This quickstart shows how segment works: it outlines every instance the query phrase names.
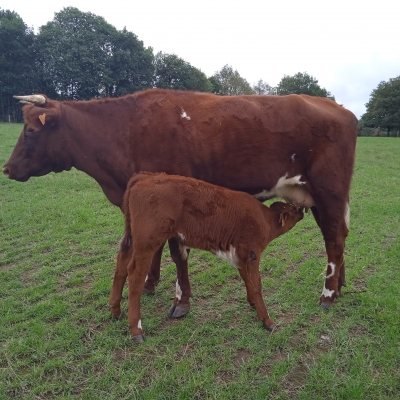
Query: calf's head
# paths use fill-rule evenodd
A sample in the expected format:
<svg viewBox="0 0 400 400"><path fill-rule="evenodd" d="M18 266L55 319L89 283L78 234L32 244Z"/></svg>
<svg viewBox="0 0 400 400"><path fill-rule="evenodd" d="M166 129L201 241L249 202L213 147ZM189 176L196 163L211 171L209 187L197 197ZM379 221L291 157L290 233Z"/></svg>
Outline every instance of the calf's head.
<svg viewBox="0 0 400 400"><path fill-rule="evenodd" d="M8 178L20 181L26 181L32 176L42 176L52 171L59 172L66 169L63 160L63 151L64 141L59 133L58 124L60 115L59 102L49 100L44 95L33 95L31 96L18 96L22 103L28 104L23 107L24 122L24 126L16 145L9 159L4 166L2 172Z"/></svg>
<svg viewBox="0 0 400 400"><path fill-rule="evenodd" d="M304 215L302 209L293 205L288 203L279 202L275 202L269 207L276 215L276 220L279 227L279 231L278 236L288 231L294 227L296 223L303 219Z"/></svg>

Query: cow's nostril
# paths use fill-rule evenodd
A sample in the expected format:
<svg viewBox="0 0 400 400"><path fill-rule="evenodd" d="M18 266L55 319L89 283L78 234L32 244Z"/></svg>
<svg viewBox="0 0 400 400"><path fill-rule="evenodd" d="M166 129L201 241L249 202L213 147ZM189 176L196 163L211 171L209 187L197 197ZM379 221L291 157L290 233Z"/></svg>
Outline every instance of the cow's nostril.
<svg viewBox="0 0 400 400"><path fill-rule="evenodd" d="M8 168L6 167L5 166L2 170L3 174L8 178L9 176L9 172L10 172Z"/></svg>

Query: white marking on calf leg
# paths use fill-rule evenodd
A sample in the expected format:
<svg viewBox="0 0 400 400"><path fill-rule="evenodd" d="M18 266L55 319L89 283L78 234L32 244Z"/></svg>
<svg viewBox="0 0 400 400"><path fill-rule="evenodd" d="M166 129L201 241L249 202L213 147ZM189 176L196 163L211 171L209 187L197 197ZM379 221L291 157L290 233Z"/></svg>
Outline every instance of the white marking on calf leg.
<svg viewBox="0 0 400 400"><path fill-rule="evenodd" d="M138 328L141 329L142 329L141 319L139 319L138 324Z"/></svg>
<svg viewBox="0 0 400 400"><path fill-rule="evenodd" d="M176 282L176 297L178 300L179 302L181 299L182 295L182 291L178 282L178 279Z"/></svg>
<svg viewBox="0 0 400 400"><path fill-rule="evenodd" d="M331 297L332 297L332 296L335 292L334 290L330 290L325 287L325 284L322 292L322 295L326 297L324 298Z"/></svg>

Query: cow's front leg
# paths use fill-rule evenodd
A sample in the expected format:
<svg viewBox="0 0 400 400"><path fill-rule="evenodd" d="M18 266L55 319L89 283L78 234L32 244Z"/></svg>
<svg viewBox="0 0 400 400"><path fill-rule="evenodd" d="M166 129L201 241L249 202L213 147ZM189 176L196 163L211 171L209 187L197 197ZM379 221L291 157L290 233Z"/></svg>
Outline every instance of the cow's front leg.
<svg viewBox="0 0 400 400"><path fill-rule="evenodd" d="M176 265L177 272L176 291L174 301L169 310L169 314L174 318L178 318L187 314L190 309L190 304L191 288L188 273L188 258L190 249L185 249L184 254L181 254L178 242L176 238L172 238L168 240L170 249L171 256Z"/></svg>
<svg viewBox="0 0 400 400"><path fill-rule="evenodd" d="M153 257L150 269L146 278L146 281L143 290L143 294L150 295L148 294L153 294L155 290L155 288L158 284L160 279L160 272L161 260L163 249L165 244L163 244L156 252Z"/></svg>

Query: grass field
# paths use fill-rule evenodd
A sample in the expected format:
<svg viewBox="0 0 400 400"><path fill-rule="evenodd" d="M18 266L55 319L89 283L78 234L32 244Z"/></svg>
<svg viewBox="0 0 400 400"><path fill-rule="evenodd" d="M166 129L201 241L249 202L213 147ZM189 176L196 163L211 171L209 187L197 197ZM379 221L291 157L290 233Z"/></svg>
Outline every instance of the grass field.
<svg viewBox="0 0 400 400"><path fill-rule="evenodd" d="M244 285L233 268L208 253L192 250L190 260L190 274L193 291L191 312L181 320L168 319L167 312L175 293L176 270L166 250L163 256L161 281L154 295L142 298L142 321L148 341L139 346L130 339L126 318L113 323L107 305L118 244L123 230L122 215L118 209L110 205L94 180L75 170L31 179L26 184L0 178L0 399L342 399L400 399L400 167L400 140L393 138L359 138L351 197L351 227L346 250L348 285L334 307L326 312L316 306L323 286L326 261L323 241L310 212L293 230L273 242L264 253L261 268L265 302L279 329L271 334L264 329L254 310L247 305ZM17 124L0 124L0 167L8 159L22 126ZM125 289L123 303L125 312L127 293Z"/></svg>

